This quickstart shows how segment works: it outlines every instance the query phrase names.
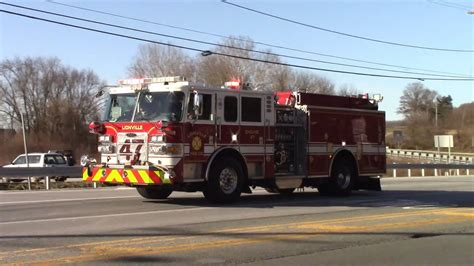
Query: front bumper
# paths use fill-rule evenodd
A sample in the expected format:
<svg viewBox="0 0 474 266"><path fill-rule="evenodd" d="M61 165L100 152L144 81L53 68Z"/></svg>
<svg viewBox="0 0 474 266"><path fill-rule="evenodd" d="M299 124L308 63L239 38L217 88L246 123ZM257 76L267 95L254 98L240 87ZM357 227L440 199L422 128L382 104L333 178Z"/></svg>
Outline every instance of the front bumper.
<svg viewBox="0 0 474 266"><path fill-rule="evenodd" d="M83 182L113 183L133 185L159 185L170 184L172 183L168 172L164 169L150 166L133 166L128 168L122 167L110 167L98 165L93 166L83 167Z"/></svg>

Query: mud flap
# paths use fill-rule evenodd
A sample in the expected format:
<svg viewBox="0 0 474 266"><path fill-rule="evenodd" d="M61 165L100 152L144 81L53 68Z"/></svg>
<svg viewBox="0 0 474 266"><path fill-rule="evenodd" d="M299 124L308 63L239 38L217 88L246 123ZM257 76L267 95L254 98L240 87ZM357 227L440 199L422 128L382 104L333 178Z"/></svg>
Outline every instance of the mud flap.
<svg viewBox="0 0 474 266"><path fill-rule="evenodd" d="M380 178L369 178L368 181L368 188L366 189L371 190L378 191L382 191L381 186Z"/></svg>
<svg viewBox="0 0 474 266"><path fill-rule="evenodd" d="M251 194L252 194L252 191L248 185L244 185L242 189L242 193Z"/></svg>
<svg viewBox="0 0 474 266"><path fill-rule="evenodd" d="M358 189L370 190L375 191L382 191L381 186L380 178L378 177L359 177L356 188Z"/></svg>

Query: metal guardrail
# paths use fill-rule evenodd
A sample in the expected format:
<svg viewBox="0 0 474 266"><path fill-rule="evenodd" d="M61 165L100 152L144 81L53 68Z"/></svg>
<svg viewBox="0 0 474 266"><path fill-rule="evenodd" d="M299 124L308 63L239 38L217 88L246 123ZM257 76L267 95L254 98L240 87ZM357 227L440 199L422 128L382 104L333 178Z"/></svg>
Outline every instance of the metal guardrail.
<svg viewBox="0 0 474 266"><path fill-rule="evenodd" d="M67 176L72 178L77 177L82 177L82 166L72 166L70 167L24 167L12 168L0 167L0 177L7 177L11 178L18 177L33 177L54 176Z"/></svg>
<svg viewBox="0 0 474 266"><path fill-rule="evenodd" d="M417 152L422 152L434 153L438 154L438 151L434 150L419 150L405 149L401 149L391 148L387 147L387 150L398 151ZM446 155L450 154L454 156L454 155L459 156L474 157L474 153L468 153L456 152L452 152L440 151L439 154Z"/></svg>
<svg viewBox="0 0 474 266"><path fill-rule="evenodd" d="M387 147L386 152L387 156L408 158L417 159L422 159L437 162L448 162L473 163L474 161L474 153L455 153L451 152L450 156L447 152L442 152L422 150L414 150L396 149L392 149Z"/></svg>
<svg viewBox="0 0 474 266"><path fill-rule="evenodd" d="M416 164L406 163L400 164L394 163L387 166L387 170L392 169L392 177L397 177L397 169L407 169L407 176L410 177L412 176L412 170L415 170L419 169L421 173L420 174L421 176L425 176L425 169L433 170L433 175L435 176L442 175L441 170L449 170L444 172L447 174L457 176L461 175L461 170L464 170L465 175L469 175L471 169L474 169L474 164L460 164L456 163L446 164L433 164L429 163L429 164L418 163Z"/></svg>
<svg viewBox="0 0 474 266"><path fill-rule="evenodd" d="M45 168L41 167L15 168L0 168L0 177L16 178L23 177L63 176L67 176L70 178L81 178L82 174L82 166L73 166L71 167L49 167ZM474 164L471 163L467 164L461 164L455 163L447 164L415 163L417 164L405 163L395 163L387 165L387 171L392 170L392 176L397 178L397 170L407 170L407 176L412 177L412 170L421 170L421 176L425 176L425 169L433 170L434 176L442 175L441 174L440 170L448 170L450 175L459 175L461 174L460 170L464 170L465 175L470 175L470 170L474 170Z"/></svg>

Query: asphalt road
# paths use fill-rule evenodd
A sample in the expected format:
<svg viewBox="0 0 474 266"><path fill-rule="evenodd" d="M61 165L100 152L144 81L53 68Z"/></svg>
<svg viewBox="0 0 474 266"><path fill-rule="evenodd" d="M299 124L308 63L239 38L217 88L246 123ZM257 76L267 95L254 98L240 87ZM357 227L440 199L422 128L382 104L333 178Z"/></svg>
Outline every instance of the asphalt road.
<svg viewBox="0 0 474 266"><path fill-rule="evenodd" d="M309 189L290 196L273 195L257 189L252 195L245 195L238 204L220 206L207 203L200 193L173 193L168 200L154 201L142 199L133 189L116 188L79 190L67 190L24 192L0 191L0 264L41 264L45 265L64 264L107 264L111 265L130 264L157 264L161 263L181 265L198 264L259 264L270 265L347 264L375 265L438 264L450 265L457 264L474 265L474 176L463 177L388 178L382 181L383 192L358 191L348 198L329 198L320 196L315 190Z"/></svg>

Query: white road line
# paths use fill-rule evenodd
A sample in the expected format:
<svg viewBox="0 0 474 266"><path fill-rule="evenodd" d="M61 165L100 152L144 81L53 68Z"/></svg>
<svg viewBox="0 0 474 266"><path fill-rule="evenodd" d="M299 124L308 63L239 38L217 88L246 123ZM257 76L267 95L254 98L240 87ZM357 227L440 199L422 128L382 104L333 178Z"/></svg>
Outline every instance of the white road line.
<svg viewBox="0 0 474 266"><path fill-rule="evenodd" d="M0 201L0 206L5 205L24 204L40 203L55 202L61 202L74 201L93 200L110 199L114 199L133 198L142 198L138 195L133 195L135 196L125 196L105 197L83 198L65 199L43 200L39 200L21 201L1 202Z"/></svg>
<svg viewBox="0 0 474 266"><path fill-rule="evenodd" d="M33 191L23 190L19 191L13 190L8 190L0 191L0 195L24 194L35 194L56 193L61 193L82 192L91 192L110 191L117 190L118 187L101 187L96 189L90 188L68 188L62 189L42 190L31 190Z"/></svg>
<svg viewBox="0 0 474 266"><path fill-rule="evenodd" d="M5 222L1 222L0 225L20 224L31 223L42 222L65 221L71 220L94 219L100 218L117 217L123 216L144 215L151 214L168 213L177 212L194 211L198 210L213 209L217 207L197 207L195 208L189 208L179 209L165 210L155 211L141 212L125 213L113 214L97 215L89 216L67 217L57 218L45 219L29 220L17 221Z"/></svg>

